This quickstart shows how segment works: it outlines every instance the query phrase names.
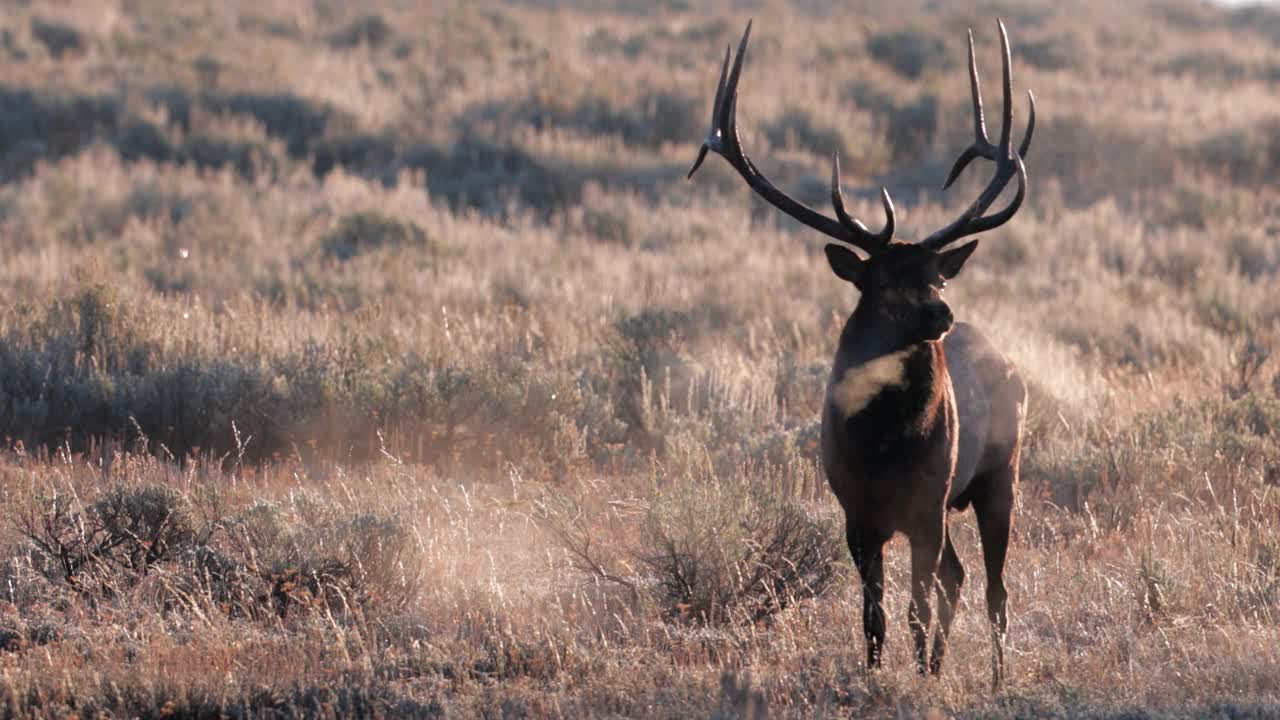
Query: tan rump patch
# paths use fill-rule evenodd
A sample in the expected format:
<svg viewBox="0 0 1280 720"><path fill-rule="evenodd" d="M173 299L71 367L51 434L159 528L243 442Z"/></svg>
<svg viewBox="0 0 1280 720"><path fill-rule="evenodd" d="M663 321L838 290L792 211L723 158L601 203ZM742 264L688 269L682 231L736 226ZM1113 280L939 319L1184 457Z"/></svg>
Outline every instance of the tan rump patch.
<svg viewBox="0 0 1280 720"><path fill-rule="evenodd" d="M905 362L910 349L881 356L868 362L846 369L840 381L830 388L829 395L846 418L850 417L864 409L876 395L885 389L906 387Z"/></svg>

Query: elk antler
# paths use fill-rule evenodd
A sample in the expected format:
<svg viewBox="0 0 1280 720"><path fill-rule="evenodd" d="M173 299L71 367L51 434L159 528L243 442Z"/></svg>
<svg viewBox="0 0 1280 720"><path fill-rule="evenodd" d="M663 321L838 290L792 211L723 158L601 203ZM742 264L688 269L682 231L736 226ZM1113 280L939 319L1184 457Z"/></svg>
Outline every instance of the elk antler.
<svg viewBox="0 0 1280 720"><path fill-rule="evenodd" d="M1004 23L998 20L1003 62L1003 103L1002 124L999 144L991 144L986 131L972 32L969 32L969 65L974 113L975 140L956 160L943 186L944 191L956 180L972 160L979 157L996 162L996 171L991 181L981 194L956 220L922 240L920 244L931 249L937 250L963 237L993 229L1010 220L1020 207L1025 196L1027 179L1023 160L1029 149L1035 125L1035 96L1028 90L1030 107L1027 128L1016 156L1011 150L1011 131L1013 112L1011 97L1012 89L1010 48ZM1018 180L1017 193L1008 206L999 212L986 216L982 215L997 198L1015 174Z"/></svg>
<svg viewBox="0 0 1280 720"><path fill-rule="evenodd" d="M742 148L736 125L736 111L737 91L751 28L749 21L730 68L730 49L726 47L725 57L712 111L711 128L688 175L690 179L703 162L709 150L723 156L756 193L789 216L830 237L855 246L872 255L890 241L895 229L894 207L887 190L881 188L881 198L886 216L885 227L876 234L846 212L840 188L838 155L833 154L832 186L832 202L838 219L833 219L793 199L777 188L758 171Z"/></svg>

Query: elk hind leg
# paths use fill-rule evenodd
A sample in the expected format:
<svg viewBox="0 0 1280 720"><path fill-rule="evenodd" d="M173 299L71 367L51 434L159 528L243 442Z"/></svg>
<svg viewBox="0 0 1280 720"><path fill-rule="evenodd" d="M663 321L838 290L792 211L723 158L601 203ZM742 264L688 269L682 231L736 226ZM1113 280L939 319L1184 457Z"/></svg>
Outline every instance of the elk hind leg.
<svg viewBox="0 0 1280 720"><path fill-rule="evenodd" d="M974 498L973 505L977 519L982 546L986 576L986 598L988 614L992 629L992 688L998 688L1004 676L1004 652L1007 629L1007 592L1003 576L1011 530L1017 468L1016 457L1012 464L974 482L983 482L983 491Z"/></svg>
<svg viewBox="0 0 1280 720"><path fill-rule="evenodd" d="M932 654L930 660L930 671L936 675L940 673L942 662L946 652L949 635L957 608L963 583L965 579L965 571L950 539L949 528L944 534L944 544L938 571L939 586L938 591L938 627L935 634Z"/></svg>
<svg viewBox="0 0 1280 720"><path fill-rule="evenodd" d="M929 592L937 579L945 530L944 519L940 517L936 527L922 528L910 536L911 554L911 599L909 607L908 622L915 646L918 672L923 675L927 669L927 644L929 628L931 623L931 611L929 603Z"/></svg>

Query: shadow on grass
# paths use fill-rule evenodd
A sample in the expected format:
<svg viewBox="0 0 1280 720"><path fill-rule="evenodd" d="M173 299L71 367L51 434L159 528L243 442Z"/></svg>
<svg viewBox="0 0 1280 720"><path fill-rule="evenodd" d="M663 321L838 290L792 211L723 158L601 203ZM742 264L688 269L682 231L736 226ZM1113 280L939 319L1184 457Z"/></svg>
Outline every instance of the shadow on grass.
<svg viewBox="0 0 1280 720"><path fill-rule="evenodd" d="M391 355L369 343L308 344L279 355L241 357L213 351L166 348L155 338L164 321L118 300L108 288L96 285L43 306L17 309L23 318L0 339L0 436L32 450L66 448L74 452L120 443L179 458L189 455L238 456L252 462L293 455L348 461L367 459L389 449L421 462L466 462L488 467L496 457L531 451L553 463L559 455L556 424L577 419L590 410L575 391L571 375L534 368L525 360L496 358L467 367L454 366L451 360L399 353Z"/></svg>
<svg viewBox="0 0 1280 720"><path fill-rule="evenodd" d="M0 87L0 182L26 176L39 163L78 153L92 143L108 143L127 161L190 164L203 168L230 168L247 178L289 171L298 162L319 177L338 169L393 185L403 170L424 170L429 191L454 206L496 215L521 206L543 218L580 204L587 184L637 193L651 200L687 193L679 182L686 166L656 152L662 146L697 140L703 130L702 108L696 99L679 93L655 91L636 107L618 105L608 98L589 96L564 105L531 97L515 105L487 103L471 108L458 120L452 140L423 143L393 133L361 132L352 116L324 103L287 93L193 93L173 86L144 90L142 99L163 110L163 120L133 112L124 96L52 94L14 87ZM1121 204L1132 202L1164 184L1177 167L1188 167L1238 185L1257 186L1280 173L1280 133L1274 123L1243 131L1228 131L1188 147L1172 148L1135 132L1071 117L1045 120L1034 162L1037 178L1056 178L1067 203L1087 205L1115 192ZM931 94L900 107L874 87L855 84L845 91L848 98L887 118L888 140L898 168L882 179L902 200L911 201L919 192L936 192L943 164L951 160L944 148L960 146L950 137L938 140L940 105ZM836 130L794 113L768 129L776 143L792 137L806 159L815 161L833 145L848 144ZM539 152L522 142L518 130L564 130L579 138L611 138L639 151L624 158L604 147L577 153ZM804 197L826 197L822 172L800 191ZM783 154L763 159L770 168L794 163Z"/></svg>
<svg viewBox="0 0 1280 720"><path fill-rule="evenodd" d="M324 716L347 717L409 717L432 718L445 716L444 707L433 701L426 703L398 695L384 686L354 679L331 686L300 686L288 689L263 686L243 688L233 694L223 693L216 694L193 690L172 698L157 696L155 689L141 685L127 685L113 693L104 691L101 696L76 700L77 710L90 714L116 714L141 718L179 717L192 718L249 717L303 717ZM65 708L55 694L50 698L34 693L26 699L25 711L36 715Z"/></svg>

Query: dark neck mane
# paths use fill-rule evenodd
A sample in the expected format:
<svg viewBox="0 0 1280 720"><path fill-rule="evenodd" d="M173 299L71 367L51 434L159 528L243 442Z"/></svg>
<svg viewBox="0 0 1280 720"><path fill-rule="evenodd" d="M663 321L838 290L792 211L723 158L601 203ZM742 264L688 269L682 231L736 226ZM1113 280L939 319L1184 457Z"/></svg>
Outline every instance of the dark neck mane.
<svg viewBox="0 0 1280 720"><path fill-rule="evenodd" d="M846 423L867 449L882 448L899 440L928 435L936 429L952 392L942 340L910 343L889 322L855 311L843 329L835 362L831 392L836 404L846 415Z"/></svg>

